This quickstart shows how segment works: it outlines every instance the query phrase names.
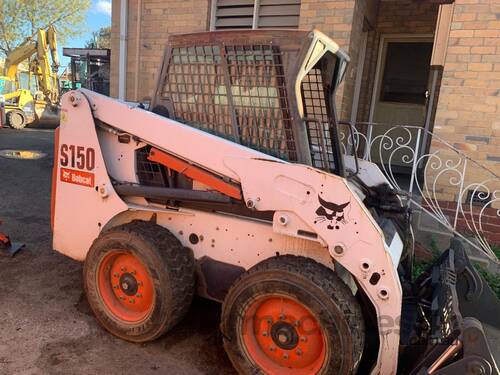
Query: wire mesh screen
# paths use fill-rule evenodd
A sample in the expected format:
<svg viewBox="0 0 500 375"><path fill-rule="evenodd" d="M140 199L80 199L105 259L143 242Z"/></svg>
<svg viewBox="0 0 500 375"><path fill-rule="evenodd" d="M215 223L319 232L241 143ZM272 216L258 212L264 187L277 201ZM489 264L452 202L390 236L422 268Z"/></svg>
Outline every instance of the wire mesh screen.
<svg viewBox="0 0 500 375"><path fill-rule="evenodd" d="M330 132L330 120L326 106L325 93L320 69L314 68L305 76L301 84L301 88L304 111L308 137L311 154L312 166L327 170L335 170L332 140Z"/></svg>
<svg viewBox="0 0 500 375"><path fill-rule="evenodd" d="M164 187L168 185L165 172L163 166L155 162L152 162L147 159L151 146L147 146L136 150L136 171L139 183L142 185L151 186Z"/></svg>
<svg viewBox="0 0 500 375"><path fill-rule="evenodd" d="M186 48L172 48L167 72L161 95L173 104L173 117L177 120L197 128L229 139L262 152L287 160L296 161L297 157L287 96L286 85L280 48L272 45L260 44L256 45L223 45L197 46Z"/></svg>

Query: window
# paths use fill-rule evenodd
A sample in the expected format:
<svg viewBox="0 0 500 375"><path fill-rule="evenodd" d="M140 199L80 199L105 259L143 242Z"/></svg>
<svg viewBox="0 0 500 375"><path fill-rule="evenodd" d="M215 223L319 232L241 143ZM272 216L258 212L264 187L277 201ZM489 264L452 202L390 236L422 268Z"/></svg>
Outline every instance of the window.
<svg viewBox="0 0 500 375"><path fill-rule="evenodd" d="M230 29L246 29L269 28L298 28L299 24L300 4L300 0L213 0L211 30Z"/></svg>
<svg viewBox="0 0 500 375"><path fill-rule="evenodd" d="M17 90L16 89L13 81L5 77L2 77L0 80L0 95L5 95L13 92Z"/></svg>
<svg viewBox="0 0 500 375"><path fill-rule="evenodd" d="M389 42L387 46L386 59L383 78L381 87L380 100L384 102L392 102L416 104L425 104L426 97L425 93L427 89L431 55L433 43L427 42Z"/></svg>
<svg viewBox="0 0 500 375"><path fill-rule="evenodd" d="M19 88L25 90L29 90L30 88L30 76L28 72L21 72L18 74L19 84Z"/></svg>

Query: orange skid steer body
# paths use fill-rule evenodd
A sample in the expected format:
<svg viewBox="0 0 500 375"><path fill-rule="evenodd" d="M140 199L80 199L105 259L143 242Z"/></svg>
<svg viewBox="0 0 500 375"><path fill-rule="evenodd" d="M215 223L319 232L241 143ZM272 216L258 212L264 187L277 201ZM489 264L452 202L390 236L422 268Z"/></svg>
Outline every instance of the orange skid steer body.
<svg viewBox="0 0 500 375"><path fill-rule="evenodd" d="M101 325L115 335L133 342L151 341L168 331L184 316L195 293L222 303L221 329L227 354L240 374L335 374L366 373L377 374L418 373L451 374L457 367L478 366L493 375L497 369L477 319L460 315L455 285L449 275L457 275L470 265L461 245L456 242L420 280L411 280L412 240L409 235L410 212L376 165L344 154L334 108L334 95L350 59L333 41L318 31L259 30L232 32L216 32L171 36L167 45L150 111L83 89L69 92L62 97L61 123L56 132L52 201L53 249L84 262L84 288L91 307ZM368 203L367 196L380 198L383 204ZM470 334L477 339L471 346Z"/></svg>

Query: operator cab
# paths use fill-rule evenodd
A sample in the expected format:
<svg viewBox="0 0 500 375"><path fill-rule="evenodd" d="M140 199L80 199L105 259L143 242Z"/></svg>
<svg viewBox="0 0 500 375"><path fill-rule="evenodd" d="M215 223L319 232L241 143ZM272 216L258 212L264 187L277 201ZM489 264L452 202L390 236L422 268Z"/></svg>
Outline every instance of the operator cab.
<svg viewBox="0 0 500 375"><path fill-rule="evenodd" d="M183 123L228 139L243 145L290 162L302 163L345 177L345 172L335 110L335 92L342 79L350 58L329 38L319 31L281 30L244 30L236 32L228 31L174 35L169 38L157 88L151 104L152 111Z"/></svg>

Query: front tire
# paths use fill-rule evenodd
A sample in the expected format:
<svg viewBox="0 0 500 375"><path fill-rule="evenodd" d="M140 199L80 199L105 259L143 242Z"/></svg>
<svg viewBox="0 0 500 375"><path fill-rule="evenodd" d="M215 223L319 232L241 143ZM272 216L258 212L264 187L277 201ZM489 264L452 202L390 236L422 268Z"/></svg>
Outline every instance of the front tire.
<svg viewBox="0 0 500 375"><path fill-rule="evenodd" d="M348 288L332 270L308 258L293 256L281 256L266 260L250 270L239 279L230 290L224 302L221 327L224 337L224 346L235 368L242 374L288 374L295 375L318 374L350 374L355 372L360 361L364 342L364 322L359 304Z"/></svg>
<svg viewBox="0 0 500 375"><path fill-rule="evenodd" d="M27 120L25 115L22 111L18 110L11 110L7 115L7 121L12 129L23 129L25 128L27 124Z"/></svg>
<svg viewBox="0 0 500 375"><path fill-rule="evenodd" d="M90 306L101 325L114 335L131 342L145 342L157 338L178 323L189 309L194 292L194 259L191 250L182 246L178 239L166 229L158 225L142 221L133 222L113 228L101 234L94 242L87 256L84 267L84 287Z"/></svg>

